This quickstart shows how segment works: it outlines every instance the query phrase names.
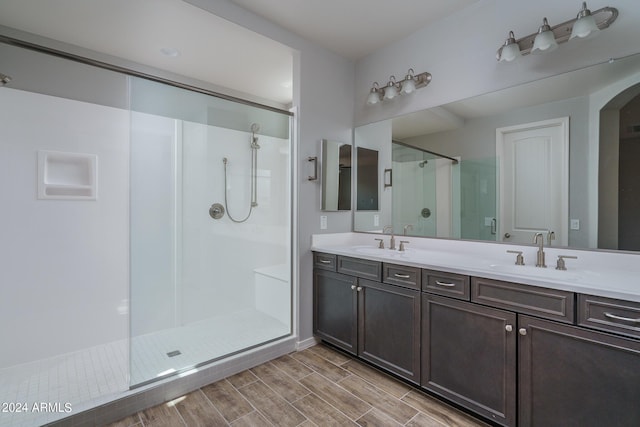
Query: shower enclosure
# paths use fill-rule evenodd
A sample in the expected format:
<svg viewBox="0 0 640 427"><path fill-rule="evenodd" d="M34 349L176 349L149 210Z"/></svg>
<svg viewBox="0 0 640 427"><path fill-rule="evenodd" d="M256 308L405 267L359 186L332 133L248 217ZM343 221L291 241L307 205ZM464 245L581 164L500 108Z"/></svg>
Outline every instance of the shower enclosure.
<svg viewBox="0 0 640 427"><path fill-rule="evenodd" d="M130 78L131 104L131 345L131 382L134 386L195 367L202 363L287 335L291 332L290 256L290 200L289 117L275 112L251 108L138 78ZM210 215L210 207L217 203L222 204L225 215L217 220ZM184 105L194 106L191 111L185 111Z"/></svg>
<svg viewBox="0 0 640 427"><path fill-rule="evenodd" d="M0 413L0 427L41 425L114 400L174 378L183 377L203 366L292 335L291 231L292 227L292 170L291 117L288 112L225 99L0 43L4 71L13 77L0 90L0 197L4 204L0 212L0 340L0 401L28 405ZM46 402L47 411L35 411L31 404ZM226 213L239 217L243 222L233 222Z"/></svg>

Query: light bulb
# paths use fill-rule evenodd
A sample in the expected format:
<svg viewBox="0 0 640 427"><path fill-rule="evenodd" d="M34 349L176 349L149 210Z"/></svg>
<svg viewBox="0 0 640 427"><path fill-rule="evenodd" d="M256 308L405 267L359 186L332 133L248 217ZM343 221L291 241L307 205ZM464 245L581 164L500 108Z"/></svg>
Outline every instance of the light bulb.
<svg viewBox="0 0 640 427"><path fill-rule="evenodd" d="M556 42L554 33L552 32L548 23L547 18L543 18L543 25L539 29L538 34L535 38L531 53L536 54L546 52L550 52L556 49L558 46L557 42Z"/></svg>
<svg viewBox="0 0 640 427"><path fill-rule="evenodd" d="M367 99L367 104L369 105L373 105L377 104L380 100L380 96L377 82L374 82L370 92Z"/></svg>
<svg viewBox="0 0 640 427"><path fill-rule="evenodd" d="M395 77L392 75L384 91L384 99L386 100L390 100L394 98L395 98L398 93L396 85Z"/></svg>
<svg viewBox="0 0 640 427"><path fill-rule="evenodd" d="M514 31L510 31L509 36L506 40L501 50L499 58L499 62L510 62L516 59L521 56L521 52L518 44L515 39Z"/></svg>
<svg viewBox="0 0 640 427"><path fill-rule="evenodd" d="M412 93L416 90L416 86L414 78L414 73L413 69L409 69L408 73L403 81L401 85L401 94L407 95Z"/></svg>
<svg viewBox="0 0 640 427"><path fill-rule="evenodd" d="M577 20L573 26L571 35L569 40L576 38L590 38L598 34L599 30L594 17L591 13L589 9L587 9L586 2L583 2L582 8L577 16Z"/></svg>

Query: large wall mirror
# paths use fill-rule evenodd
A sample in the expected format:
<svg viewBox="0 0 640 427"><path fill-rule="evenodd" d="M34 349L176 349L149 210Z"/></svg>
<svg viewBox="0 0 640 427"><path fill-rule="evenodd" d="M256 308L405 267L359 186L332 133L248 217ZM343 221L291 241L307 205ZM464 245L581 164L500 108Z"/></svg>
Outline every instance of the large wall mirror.
<svg viewBox="0 0 640 427"><path fill-rule="evenodd" d="M351 209L351 187L352 177L351 173L352 165L352 148L350 144L324 139L321 142L321 170L322 184L321 209L324 211L347 211Z"/></svg>
<svg viewBox="0 0 640 427"><path fill-rule="evenodd" d="M381 189L379 210L371 216L354 215L354 231L380 231L386 225L392 225L395 233L417 236L530 244L534 233L543 231L550 246L640 251L640 169L635 165L640 151L640 54L552 77L357 128L355 132L355 146L379 150L379 173L388 168L392 169L394 186Z"/></svg>

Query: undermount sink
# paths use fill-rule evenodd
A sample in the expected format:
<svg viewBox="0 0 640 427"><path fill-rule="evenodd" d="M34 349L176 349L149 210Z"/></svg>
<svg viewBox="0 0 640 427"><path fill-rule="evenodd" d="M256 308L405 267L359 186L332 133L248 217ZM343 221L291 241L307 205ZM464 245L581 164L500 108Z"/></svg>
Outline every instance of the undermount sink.
<svg viewBox="0 0 640 427"><path fill-rule="evenodd" d="M388 248L383 249L372 246L356 246L351 249L356 252L361 254L370 255L380 256L384 257L391 256L399 256L404 253L397 250L386 249Z"/></svg>
<svg viewBox="0 0 640 427"><path fill-rule="evenodd" d="M561 270L556 270L553 266L545 268L524 265L506 264L491 264L489 266L491 270L508 274L544 278L557 280L578 281L582 276L571 271Z"/></svg>

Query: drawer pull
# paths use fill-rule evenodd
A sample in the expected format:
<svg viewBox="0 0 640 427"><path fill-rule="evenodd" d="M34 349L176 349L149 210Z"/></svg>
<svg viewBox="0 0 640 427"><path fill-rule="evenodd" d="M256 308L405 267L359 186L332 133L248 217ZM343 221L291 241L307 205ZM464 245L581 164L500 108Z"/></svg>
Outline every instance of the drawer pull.
<svg viewBox="0 0 640 427"><path fill-rule="evenodd" d="M640 318L630 318L618 316L607 312L603 313L606 317L611 319L623 321L635 323L640 323Z"/></svg>
<svg viewBox="0 0 640 427"><path fill-rule="evenodd" d="M329 260L324 260L320 259L319 262L323 264L329 264L332 262Z"/></svg>
<svg viewBox="0 0 640 427"><path fill-rule="evenodd" d="M436 280L436 284L440 286L449 287L453 287L456 285L452 283L442 282Z"/></svg>
<svg viewBox="0 0 640 427"><path fill-rule="evenodd" d="M406 279L410 279L410 275L400 274L396 273L393 275L397 278Z"/></svg>

